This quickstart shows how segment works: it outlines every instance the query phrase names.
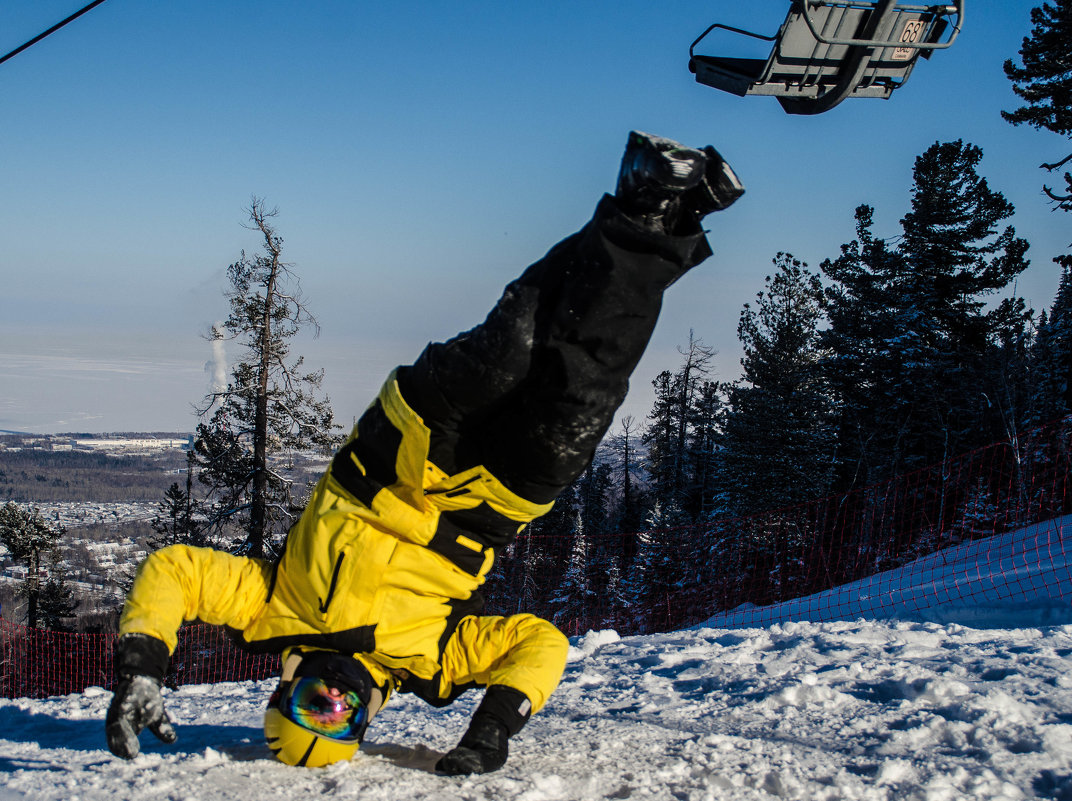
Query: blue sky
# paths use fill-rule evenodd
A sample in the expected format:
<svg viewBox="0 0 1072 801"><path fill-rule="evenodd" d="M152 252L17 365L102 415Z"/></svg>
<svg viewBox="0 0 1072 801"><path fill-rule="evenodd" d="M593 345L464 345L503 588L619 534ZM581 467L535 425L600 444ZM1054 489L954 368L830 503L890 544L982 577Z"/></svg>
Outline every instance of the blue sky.
<svg viewBox="0 0 1072 801"><path fill-rule="evenodd" d="M325 386L340 420L348 425L363 409L389 368L413 358L428 339L443 339L480 321L508 279L585 221L602 192L612 188L623 143L631 127L722 150L745 182L749 193L732 210L709 220L716 256L670 290L654 340L637 373L625 411L643 418L650 403L649 381L659 370L675 367L690 330L718 351L718 379L738 377L737 316L761 288L775 252L788 250L816 267L853 236L852 210L863 201L877 207L878 233L892 237L907 207L913 158L935 141L963 138L984 148L982 173L1017 206L1016 231L1030 241L1032 265L1017 288L1039 311L1051 303L1059 275L1050 260L1072 242L1069 215L1052 212L1042 196L1040 163L1065 156L1068 143L1054 135L1007 125L998 112L1018 105L1000 64L1018 52L1035 0L969 0L964 31L954 47L921 64L890 101L853 100L819 117L789 117L771 98L739 98L696 84L687 69L688 44L714 21L775 33L788 1L700 2L365 2L273 0L110 0L0 68L0 430L49 431L193 430L193 406L209 388L210 346L201 336L227 312L222 295L225 266L258 242L242 225L251 194L279 208L278 227L322 332L297 346L310 365L326 369ZM0 52L6 52L84 5L84 0L5 0L0 6Z"/></svg>

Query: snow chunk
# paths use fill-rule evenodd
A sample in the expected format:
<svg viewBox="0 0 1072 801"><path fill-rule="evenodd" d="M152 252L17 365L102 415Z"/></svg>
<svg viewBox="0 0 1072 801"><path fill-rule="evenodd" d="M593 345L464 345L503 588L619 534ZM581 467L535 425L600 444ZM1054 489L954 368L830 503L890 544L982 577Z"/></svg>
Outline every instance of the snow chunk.
<svg viewBox="0 0 1072 801"><path fill-rule="evenodd" d="M621 638L615 630L602 630L600 631L591 631L571 642L567 657L567 663L575 662L590 656L605 645L619 642Z"/></svg>
<svg viewBox="0 0 1072 801"><path fill-rule="evenodd" d="M537 773L530 778L532 787L518 796L518 801L557 801L571 798L571 792L560 777L556 775L545 775Z"/></svg>
<svg viewBox="0 0 1072 801"><path fill-rule="evenodd" d="M832 708L851 701L851 697L827 685L820 684L815 674L807 673L802 676L799 683L785 688L770 698L770 703L774 708L791 707L818 706L826 708Z"/></svg>

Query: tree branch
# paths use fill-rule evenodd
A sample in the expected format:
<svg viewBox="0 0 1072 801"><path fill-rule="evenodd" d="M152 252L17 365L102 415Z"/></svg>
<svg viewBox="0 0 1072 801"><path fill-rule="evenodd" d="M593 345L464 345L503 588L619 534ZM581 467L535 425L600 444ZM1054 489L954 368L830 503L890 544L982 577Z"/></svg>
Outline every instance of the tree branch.
<svg viewBox="0 0 1072 801"><path fill-rule="evenodd" d="M1046 163L1041 164L1040 168L1050 171L1056 170L1060 168L1070 161L1072 161L1072 154L1070 154L1060 161L1052 164Z"/></svg>
<svg viewBox="0 0 1072 801"><path fill-rule="evenodd" d="M1057 203L1065 203L1072 202L1072 194L1061 196L1054 193L1049 187L1044 185L1043 188L1044 193L1052 200Z"/></svg>

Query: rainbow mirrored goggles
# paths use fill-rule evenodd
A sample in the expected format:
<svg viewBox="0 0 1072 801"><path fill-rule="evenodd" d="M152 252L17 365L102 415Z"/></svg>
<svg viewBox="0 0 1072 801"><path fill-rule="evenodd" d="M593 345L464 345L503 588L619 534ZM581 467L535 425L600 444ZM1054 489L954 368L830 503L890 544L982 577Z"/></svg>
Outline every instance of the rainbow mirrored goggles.
<svg viewBox="0 0 1072 801"><path fill-rule="evenodd" d="M367 707L356 692L344 690L330 685L323 679L316 677L302 677L294 681L282 695L278 708L285 717L300 726L321 736L344 743L361 742L368 721Z"/></svg>
<svg viewBox="0 0 1072 801"><path fill-rule="evenodd" d="M271 701L284 717L299 726L320 736L342 743L361 743L371 717L368 704L372 682L363 666L351 657L339 654L315 652L304 656L291 681L281 686Z"/></svg>

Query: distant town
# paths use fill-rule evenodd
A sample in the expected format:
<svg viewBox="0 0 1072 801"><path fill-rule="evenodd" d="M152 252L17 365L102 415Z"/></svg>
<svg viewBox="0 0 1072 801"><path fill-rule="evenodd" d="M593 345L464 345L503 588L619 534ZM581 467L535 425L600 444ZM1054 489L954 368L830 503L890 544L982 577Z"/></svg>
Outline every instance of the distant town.
<svg viewBox="0 0 1072 801"><path fill-rule="evenodd" d="M2 432L0 436L0 505L11 502L22 509L36 510L47 524L62 532L54 558L62 565L62 574L77 603L77 627L82 630L111 630L135 566L151 548L152 520L160 514L160 503L169 484L184 481L187 451L192 447L192 435L181 432L125 432L110 434L63 433L41 434ZM6 619L23 623L26 602L19 589L27 579L27 567L12 558L5 547L0 544L0 613Z"/></svg>
<svg viewBox="0 0 1072 801"><path fill-rule="evenodd" d="M193 435L184 433L59 434L23 434L3 431L0 435L0 451L39 450L57 452L77 450L115 455L153 454L168 450L187 450L192 447Z"/></svg>
<svg viewBox="0 0 1072 801"><path fill-rule="evenodd" d="M70 625L84 631L113 630L124 593L139 562L154 546L154 521L164 515L161 504L170 485L185 485L194 435L183 432L124 432L93 434L75 432L43 434L0 431L0 506L10 503L23 510L36 512L45 523L60 533L49 567L42 565L40 580L60 574L73 593L78 608ZM28 579L28 569L0 543L0 616L22 624L25 616L25 599L20 589ZM300 452L286 454L278 468L303 485L315 480L328 465L329 455Z"/></svg>

